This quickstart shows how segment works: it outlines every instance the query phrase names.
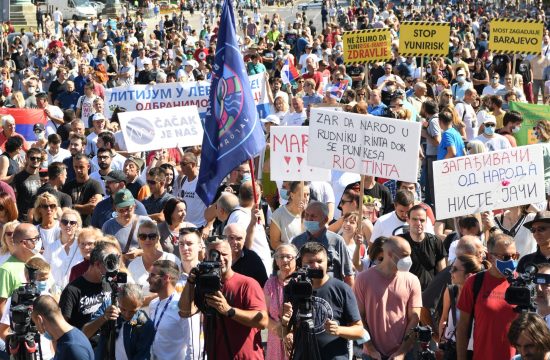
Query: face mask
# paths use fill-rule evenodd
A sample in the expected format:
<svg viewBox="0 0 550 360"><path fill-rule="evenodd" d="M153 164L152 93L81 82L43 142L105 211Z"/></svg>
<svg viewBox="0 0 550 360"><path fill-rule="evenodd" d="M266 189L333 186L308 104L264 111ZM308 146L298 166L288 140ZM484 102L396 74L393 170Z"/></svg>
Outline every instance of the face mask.
<svg viewBox="0 0 550 360"><path fill-rule="evenodd" d="M465 76L459 76L458 75L457 80L459 83L464 83L465 81Z"/></svg>
<svg viewBox="0 0 550 360"><path fill-rule="evenodd" d="M410 256L408 256L398 260L396 264L398 271L408 272L410 269L412 265L412 260Z"/></svg>
<svg viewBox="0 0 550 360"><path fill-rule="evenodd" d="M382 262L379 260L375 260L371 263L373 263L373 265L378 265Z"/></svg>
<svg viewBox="0 0 550 360"><path fill-rule="evenodd" d="M538 131L534 131L533 134L537 139L539 135L538 132Z"/></svg>
<svg viewBox="0 0 550 360"><path fill-rule="evenodd" d="M485 134L490 136L494 134L495 132L495 127L486 127L485 126L484 131Z"/></svg>
<svg viewBox="0 0 550 360"><path fill-rule="evenodd" d="M426 71L428 74L431 74L432 70L431 68L427 68Z"/></svg>
<svg viewBox="0 0 550 360"><path fill-rule="evenodd" d="M32 250L31 248L31 252L35 255L39 254L40 250L40 248L36 246L36 243L35 246Z"/></svg>
<svg viewBox="0 0 550 360"><path fill-rule="evenodd" d="M30 94L34 94L36 92L36 88L34 87L29 87L28 89L28 93Z"/></svg>
<svg viewBox="0 0 550 360"><path fill-rule="evenodd" d="M286 200L290 199L289 198L288 190L286 189L280 189L279 194L281 198L281 199Z"/></svg>
<svg viewBox="0 0 550 360"><path fill-rule="evenodd" d="M496 266L500 273L503 275L507 276L509 271L514 272L518 264L516 260L511 259L507 261L502 261L498 259L496 259Z"/></svg>
<svg viewBox="0 0 550 360"><path fill-rule="evenodd" d="M35 132L36 137L39 139L44 139L45 137L45 132L41 131L43 132Z"/></svg>
<svg viewBox="0 0 550 360"><path fill-rule="evenodd" d="M54 341L53 337L49 334L50 333L46 331L43 335L45 339L49 340L50 341Z"/></svg>
<svg viewBox="0 0 550 360"><path fill-rule="evenodd" d="M492 80L492 84L496 85L497 83L498 85L499 81L498 79L492 79L491 82Z"/></svg>
<svg viewBox="0 0 550 360"><path fill-rule="evenodd" d="M512 133L517 134L515 133L520 133L518 132L522 129L519 127L515 127L512 129Z"/></svg>
<svg viewBox="0 0 550 360"><path fill-rule="evenodd" d="M41 293L45 292L47 288L47 281L38 281L36 282L37 290L40 294Z"/></svg>
<svg viewBox="0 0 550 360"><path fill-rule="evenodd" d="M461 60L460 59L459 57L455 57L454 60L455 63L457 63Z"/></svg>
<svg viewBox="0 0 550 360"><path fill-rule="evenodd" d="M320 226L318 221L305 220L304 222L304 226L307 231L311 233L315 233L319 231L320 230Z"/></svg>

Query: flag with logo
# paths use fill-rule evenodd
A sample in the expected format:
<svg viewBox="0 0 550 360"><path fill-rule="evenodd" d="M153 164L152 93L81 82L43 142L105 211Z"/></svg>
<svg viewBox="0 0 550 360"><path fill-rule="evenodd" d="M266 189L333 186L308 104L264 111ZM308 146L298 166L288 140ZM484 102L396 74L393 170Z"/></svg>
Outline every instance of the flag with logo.
<svg viewBox="0 0 550 360"><path fill-rule="evenodd" d="M347 90L348 86L348 80L341 80L336 83L327 85L327 89L330 97L339 101L341 100L345 91Z"/></svg>
<svg viewBox="0 0 550 360"><path fill-rule="evenodd" d="M283 84L294 84L299 77L300 75L299 73L288 57L287 57L283 66L281 70L281 77Z"/></svg>
<svg viewBox="0 0 550 360"><path fill-rule="evenodd" d="M237 42L235 20L231 0L225 0L223 6L216 51L208 108L203 123L204 131L200 169L196 191L198 195L206 205L211 204L217 189L227 174L243 162L249 160L265 149L265 137L259 120L242 56Z"/></svg>

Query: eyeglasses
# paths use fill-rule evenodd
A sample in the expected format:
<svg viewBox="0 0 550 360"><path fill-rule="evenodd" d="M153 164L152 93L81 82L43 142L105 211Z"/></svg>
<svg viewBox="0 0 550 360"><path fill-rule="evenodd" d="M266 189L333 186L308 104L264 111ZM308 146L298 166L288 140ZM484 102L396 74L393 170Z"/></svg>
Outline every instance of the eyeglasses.
<svg viewBox="0 0 550 360"><path fill-rule="evenodd" d="M515 260L519 259L519 253L509 254L502 254L504 255L492 253L490 254L492 255L496 258L503 261Z"/></svg>
<svg viewBox="0 0 550 360"><path fill-rule="evenodd" d="M41 204L40 207L41 208L45 210L49 209L48 208L52 210L57 208L57 205L55 204Z"/></svg>
<svg viewBox="0 0 550 360"><path fill-rule="evenodd" d="M130 212L130 211L132 207L130 205L129 207L119 208L116 209L117 212L122 213Z"/></svg>
<svg viewBox="0 0 550 360"><path fill-rule="evenodd" d="M30 157L28 158L32 161L42 161L42 158L40 157Z"/></svg>
<svg viewBox="0 0 550 360"><path fill-rule="evenodd" d="M181 166L183 167L189 165L190 164L194 164L191 162L181 162L180 165Z"/></svg>
<svg viewBox="0 0 550 360"><path fill-rule="evenodd" d="M33 243L34 244L35 244L41 240L40 235L35 236L37 237L31 238L26 238L21 240L24 241L28 241Z"/></svg>
<svg viewBox="0 0 550 360"><path fill-rule="evenodd" d="M277 255L276 258L280 260L287 260L291 261L295 259L296 257L295 255L287 254L280 254L282 255Z"/></svg>
<svg viewBox="0 0 550 360"><path fill-rule="evenodd" d="M138 239L142 241L149 240L151 240L152 241L157 239L158 237L159 236L155 233L150 233L148 234L142 233L137 235Z"/></svg>
<svg viewBox="0 0 550 360"><path fill-rule="evenodd" d="M67 225L74 226L75 226L79 223L76 221L74 221L66 219L61 219L60 222L65 226L69 226Z"/></svg>
<svg viewBox="0 0 550 360"><path fill-rule="evenodd" d="M180 235L186 235L190 233L195 233L199 234L201 233L201 229L196 227L184 227L186 228L181 228L179 232Z"/></svg>
<svg viewBox="0 0 550 360"><path fill-rule="evenodd" d="M150 185L154 186L155 185L157 184L157 181L153 180L147 180L147 184Z"/></svg>
<svg viewBox="0 0 550 360"><path fill-rule="evenodd" d="M530 230L530 232L534 234L534 233L541 232L541 233L547 231L548 227L542 226L540 227L532 227Z"/></svg>
<svg viewBox="0 0 550 360"><path fill-rule="evenodd" d="M457 267L453 266L452 266L450 270L451 273L459 272L460 271L465 271L462 269L458 269Z"/></svg>
<svg viewBox="0 0 550 360"><path fill-rule="evenodd" d="M484 124L485 127L496 127L496 124Z"/></svg>

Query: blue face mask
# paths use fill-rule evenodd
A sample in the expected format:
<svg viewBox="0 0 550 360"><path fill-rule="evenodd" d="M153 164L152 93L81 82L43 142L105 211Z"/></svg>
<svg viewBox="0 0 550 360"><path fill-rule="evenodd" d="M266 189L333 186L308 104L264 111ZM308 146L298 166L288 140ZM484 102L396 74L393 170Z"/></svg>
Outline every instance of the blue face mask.
<svg viewBox="0 0 550 360"><path fill-rule="evenodd" d="M245 173L244 172L243 177L241 181L241 184L245 183L245 182L253 180L252 179L251 174L249 173Z"/></svg>
<svg viewBox="0 0 550 360"><path fill-rule="evenodd" d="M320 226L318 221L305 220L304 222L304 226L307 231L311 233L315 233L319 231L320 230Z"/></svg>
<svg viewBox="0 0 550 360"><path fill-rule="evenodd" d="M36 282L37 290L40 294L41 293L45 292L47 288L47 281L38 281Z"/></svg>
<svg viewBox="0 0 550 360"><path fill-rule="evenodd" d="M487 135L493 135L495 132L495 127L485 127L484 129L484 133Z"/></svg>
<svg viewBox="0 0 550 360"><path fill-rule="evenodd" d="M281 199L286 200L290 199L289 198L288 190L283 188L281 190L280 188L279 194L281 198Z"/></svg>
<svg viewBox="0 0 550 360"><path fill-rule="evenodd" d="M518 262L515 260L511 259L507 261L502 261L498 259L496 259L496 266L500 273L503 275L507 276L508 270L512 271L512 272L516 270Z"/></svg>
<svg viewBox="0 0 550 360"><path fill-rule="evenodd" d="M49 340L50 341L54 341L53 337L49 334L50 333L46 331L43 335L45 339Z"/></svg>

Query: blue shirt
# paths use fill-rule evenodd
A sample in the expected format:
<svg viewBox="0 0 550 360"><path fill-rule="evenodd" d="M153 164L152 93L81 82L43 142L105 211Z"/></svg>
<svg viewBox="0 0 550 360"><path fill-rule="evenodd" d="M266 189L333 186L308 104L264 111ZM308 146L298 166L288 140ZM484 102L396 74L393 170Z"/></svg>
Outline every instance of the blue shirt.
<svg viewBox="0 0 550 360"><path fill-rule="evenodd" d="M76 328L73 328L57 340L56 349L56 353L53 359L56 360L74 359L85 360L94 360L94 354L89 340L81 331Z"/></svg>
<svg viewBox="0 0 550 360"><path fill-rule="evenodd" d="M454 146L456 151L456 157L464 156L464 143L460 134L457 130L452 127L442 133L441 141L439 147L438 146L437 160L441 160L444 159L448 152L447 148L450 146Z"/></svg>
<svg viewBox="0 0 550 360"><path fill-rule="evenodd" d="M387 106L383 103L380 103L380 104L376 106L370 105L368 107L368 114L376 116L383 116L386 111Z"/></svg>

